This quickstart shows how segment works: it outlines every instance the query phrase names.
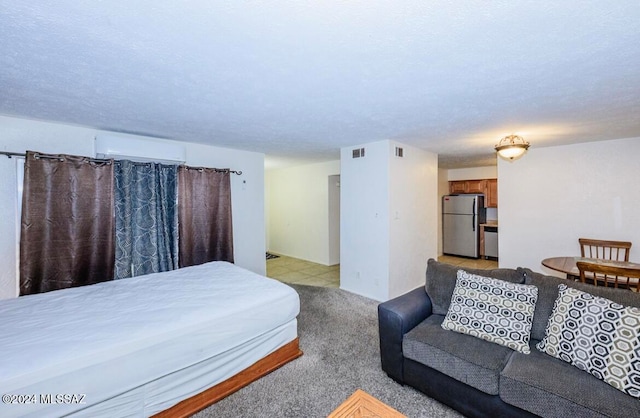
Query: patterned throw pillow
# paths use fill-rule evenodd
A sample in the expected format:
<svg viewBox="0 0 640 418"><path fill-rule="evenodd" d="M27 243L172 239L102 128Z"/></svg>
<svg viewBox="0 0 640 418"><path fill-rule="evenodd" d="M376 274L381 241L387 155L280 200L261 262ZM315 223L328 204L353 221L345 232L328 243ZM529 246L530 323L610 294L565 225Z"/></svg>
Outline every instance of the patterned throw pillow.
<svg viewBox="0 0 640 418"><path fill-rule="evenodd" d="M450 307L442 324L443 329L450 330L474 336L488 341L502 345L526 354L530 353L529 342L534 312L538 294L538 290L536 286L513 283L472 274L460 269L457 273L457 280L454 290Z"/></svg>
<svg viewBox="0 0 640 418"><path fill-rule="evenodd" d="M640 399L640 309L621 305L604 298L595 296L560 284L559 293L547 326L545 338L536 346L539 350L569 363L591 374L623 392Z"/></svg>

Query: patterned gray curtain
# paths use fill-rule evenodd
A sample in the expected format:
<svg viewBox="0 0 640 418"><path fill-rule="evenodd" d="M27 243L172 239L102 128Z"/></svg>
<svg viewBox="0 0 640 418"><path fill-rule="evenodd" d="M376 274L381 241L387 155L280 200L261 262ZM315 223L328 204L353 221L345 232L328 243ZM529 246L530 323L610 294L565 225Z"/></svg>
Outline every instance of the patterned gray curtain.
<svg viewBox="0 0 640 418"><path fill-rule="evenodd" d="M114 163L115 189L115 214L116 242L115 257L115 278L118 279L152 273L172 270L178 268L177 170L177 166L154 163L141 163L124 160L119 160Z"/></svg>

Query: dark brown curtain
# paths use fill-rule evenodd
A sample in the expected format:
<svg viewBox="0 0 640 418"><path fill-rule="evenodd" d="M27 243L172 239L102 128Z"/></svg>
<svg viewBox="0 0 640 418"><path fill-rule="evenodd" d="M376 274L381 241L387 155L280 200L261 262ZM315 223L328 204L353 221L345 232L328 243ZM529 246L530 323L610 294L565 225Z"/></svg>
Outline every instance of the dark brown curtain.
<svg viewBox="0 0 640 418"><path fill-rule="evenodd" d="M179 267L185 267L200 264L211 261L226 261L233 262L233 245L231 199L230 172L226 170L180 166L178 170L178 212L179 234Z"/></svg>
<svg viewBox="0 0 640 418"><path fill-rule="evenodd" d="M25 295L96 283L114 279L114 233L113 161L95 160L84 157L42 154L29 151L26 156L23 194L20 248L20 294Z"/></svg>

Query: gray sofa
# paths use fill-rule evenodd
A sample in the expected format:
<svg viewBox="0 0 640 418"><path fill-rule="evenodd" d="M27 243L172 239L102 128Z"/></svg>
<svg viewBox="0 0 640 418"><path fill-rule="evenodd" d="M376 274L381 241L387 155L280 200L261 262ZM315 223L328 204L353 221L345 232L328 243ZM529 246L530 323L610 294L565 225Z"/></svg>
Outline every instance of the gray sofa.
<svg viewBox="0 0 640 418"><path fill-rule="evenodd" d="M540 274L524 268L486 270L464 269L468 272L512 282L538 286L538 295L531 332L531 354L527 355L475 337L443 329L441 324L448 309L456 281L457 267L441 263L431 259L428 263L425 286L379 305L378 310L382 370L399 383L409 385L470 417L529 417L533 416L558 417L640 417L640 401L567 363L539 351L535 346L544 336L548 320L558 293L558 285L562 283L624 305L640 307L640 294L626 290L597 287Z"/></svg>

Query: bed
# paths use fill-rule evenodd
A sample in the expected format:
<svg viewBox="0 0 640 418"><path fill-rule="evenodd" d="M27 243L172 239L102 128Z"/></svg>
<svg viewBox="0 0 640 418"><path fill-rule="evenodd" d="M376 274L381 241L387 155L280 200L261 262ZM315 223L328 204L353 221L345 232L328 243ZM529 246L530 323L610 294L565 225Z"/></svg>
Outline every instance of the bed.
<svg viewBox="0 0 640 418"><path fill-rule="evenodd" d="M299 312L299 298L295 290L286 285L224 262L211 263L160 273L0 301L0 390L3 395L0 411L2 417L25 416L41 417L50 416L132 417L151 416L187 416L302 354L298 347L296 318Z"/></svg>

